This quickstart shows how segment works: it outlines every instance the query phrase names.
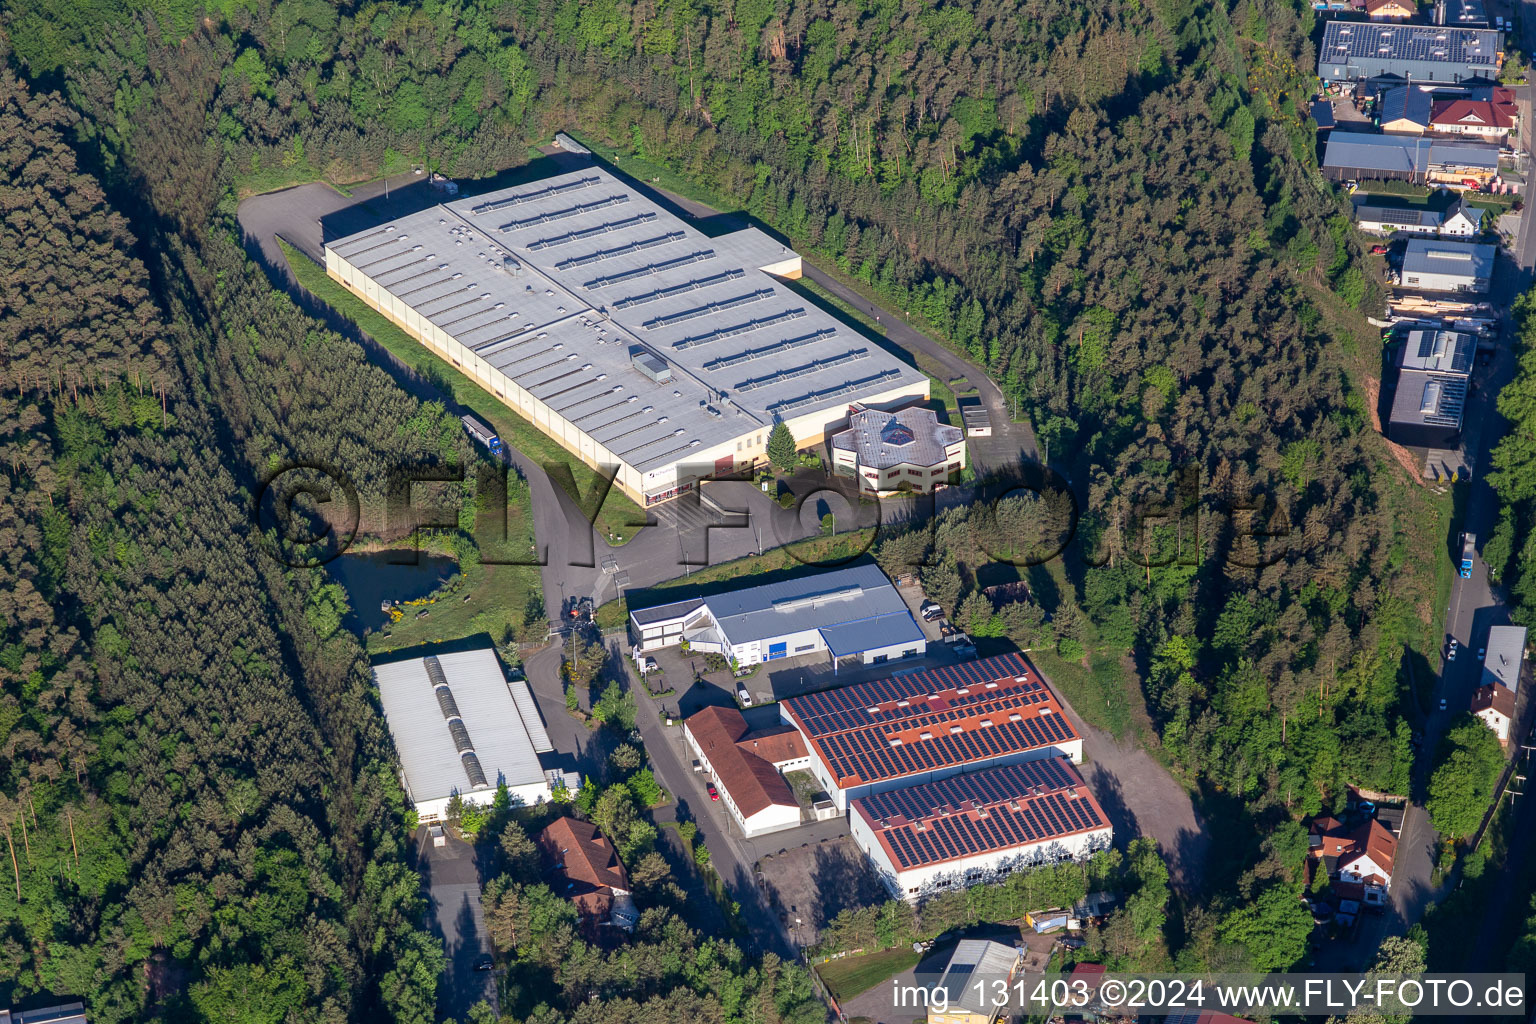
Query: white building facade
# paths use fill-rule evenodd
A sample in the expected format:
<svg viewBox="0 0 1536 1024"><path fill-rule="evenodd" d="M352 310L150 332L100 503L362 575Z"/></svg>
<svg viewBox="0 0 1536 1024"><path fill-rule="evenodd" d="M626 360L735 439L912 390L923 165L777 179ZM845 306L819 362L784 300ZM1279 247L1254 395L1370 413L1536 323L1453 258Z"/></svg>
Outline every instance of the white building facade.
<svg viewBox="0 0 1536 1024"><path fill-rule="evenodd" d="M1105 815L1067 759L1053 758L966 773L940 782L915 785L854 801L849 818L851 837L869 857L879 877L894 896L914 902L946 890L993 882L1013 871L1042 863L1085 859L1112 844L1113 830Z"/></svg>

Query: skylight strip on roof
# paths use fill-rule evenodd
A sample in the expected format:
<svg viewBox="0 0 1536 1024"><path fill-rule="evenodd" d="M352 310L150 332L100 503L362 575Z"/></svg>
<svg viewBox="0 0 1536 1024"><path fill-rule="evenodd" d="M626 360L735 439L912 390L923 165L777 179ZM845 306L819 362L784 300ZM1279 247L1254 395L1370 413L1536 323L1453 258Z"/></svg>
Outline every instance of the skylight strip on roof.
<svg viewBox="0 0 1536 1024"><path fill-rule="evenodd" d="M737 391L747 392L778 384L824 370L833 368L866 358L868 354L868 348L862 348L849 351L841 355L824 360L816 361L794 368L739 383L736 387Z"/></svg>
<svg viewBox="0 0 1536 1024"><path fill-rule="evenodd" d="M597 175L579 179L575 181L551 186L525 193L521 193L498 200L480 204L471 209L471 216L477 216L544 198L555 196L590 187L599 184L601 180Z"/></svg>
<svg viewBox="0 0 1536 1024"><path fill-rule="evenodd" d="M510 221L497 227L498 232L504 233L517 231L541 224L552 222L617 205L628 203L631 198L626 194L615 194L605 199L586 204L580 204L561 210L544 213L518 221Z"/></svg>
<svg viewBox="0 0 1536 1024"><path fill-rule="evenodd" d="M681 351L707 344L720 340L763 329L806 316L806 309L796 308L768 317L747 321L741 324L715 330L705 334L682 339L672 345L674 350Z"/></svg>
<svg viewBox="0 0 1536 1024"><path fill-rule="evenodd" d="M768 411L772 413L782 413L805 406L847 395L900 377L902 372L893 368L871 377L836 387L816 392L812 392L798 398L778 402L769 407Z"/></svg>
<svg viewBox="0 0 1536 1024"><path fill-rule="evenodd" d="M666 234L635 242L608 250L601 250L568 259L556 264L554 270L561 271L586 266L636 252L682 240L687 236L681 231L673 231ZM654 219L655 214L646 214L628 221L605 224L601 228L572 234L579 235L599 234L616 229L619 225L628 226L638 221ZM536 243L531 249L548 247L542 243Z"/></svg>
<svg viewBox="0 0 1536 1024"><path fill-rule="evenodd" d="M714 259L716 254L712 248L698 251L663 262L652 264L636 269L591 280L581 286L587 290L599 289L658 274L680 267Z"/></svg>
<svg viewBox="0 0 1536 1024"><path fill-rule="evenodd" d="M780 354L784 352L814 344L821 341L830 339L838 333L836 327L819 329L809 334L783 340L772 345L719 358L703 366L706 371L713 371Z"/></svg>
<svg viewBox="0 0 1536 1024"><path fill-rule="evenodd" d="M710 303L704 306L678 313L656 318L643 324L644 329L651 330L669 326L700 317L718 313L747 304L771 298L775 295L774 289L759 289L759 290L726 300Z"/></svg>
<svg viewBox="0 0 1536 1024"><path fill-rule="evenodd" d="M658 215L653 212L645 212L626 219L606 222L596 226L533 242L526 247L530 252L553 248L577 241L609 233L640 224L656 220ZM573 265L584 265L575 261L584 261L586 257L576 257L566 263ZM557 265L556 270L566 269L566 265ZM678 232L679 238L683 234Z"/></svg>
<svg viewBox="0 0 1536 1024"><path fill-rule="evenodd" d="M452 283L456 277L450 276L429 282L403 292L394 293L396 298L403 300L408 296L436 287ZM459 289L452 289L440 296L424 300L420 303L410 303L413 309L419 310L420 305L436 301L440 298L452 296Z"/></svg>
<svg viewBox="0 0 1536 1024"><path fill-rule="evenodd" d="M709 277L693 279L678 285L671 286L634 296L630 296L616 300L613 304L613 309L620 310L647 303L673 297L745 277L745 271L739 267Z"/></svg>

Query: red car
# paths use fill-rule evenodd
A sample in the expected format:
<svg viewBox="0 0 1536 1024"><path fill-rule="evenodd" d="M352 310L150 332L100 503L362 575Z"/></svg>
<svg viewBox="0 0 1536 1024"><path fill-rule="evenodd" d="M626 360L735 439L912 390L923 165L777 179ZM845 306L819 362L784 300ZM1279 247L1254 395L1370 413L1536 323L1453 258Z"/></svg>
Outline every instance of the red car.
<svg viewBox="0 0 1536 1024"><path fill-rule="evenodd" d="M712 801L719 801L719 793L713 783L706 783L706 789Z"/></svg>
<svg viewBox="0 0 1536 1024"><path fill-rule="evenodd" d="M1389 251L1389 246L1379 244L1373 246L1370 253L1378 255L1385 254Z"/></svg>

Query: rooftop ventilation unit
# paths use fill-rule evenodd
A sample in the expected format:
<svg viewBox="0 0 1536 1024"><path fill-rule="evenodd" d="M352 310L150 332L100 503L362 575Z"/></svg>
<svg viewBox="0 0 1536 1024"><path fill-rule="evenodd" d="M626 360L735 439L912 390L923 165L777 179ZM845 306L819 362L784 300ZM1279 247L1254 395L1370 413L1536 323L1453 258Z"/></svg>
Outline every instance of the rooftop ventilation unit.
<svg viewBox="0 0 1536 1024"><path fill-rule="evenodd" d="M667 362L652 353L641 351L634 356L633 365L642 374L657 384L663 384L671 382L673 378L672 368Z"/></svg>

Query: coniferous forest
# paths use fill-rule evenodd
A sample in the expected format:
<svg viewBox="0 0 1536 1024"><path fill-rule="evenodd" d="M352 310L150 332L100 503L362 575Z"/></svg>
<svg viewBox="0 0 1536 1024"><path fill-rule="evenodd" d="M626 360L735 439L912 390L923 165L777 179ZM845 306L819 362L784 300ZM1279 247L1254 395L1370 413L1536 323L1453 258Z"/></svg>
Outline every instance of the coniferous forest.
<svg viewBox="0 0 1536 1024"><path fill-rule="evenodd" d="M881 545L882 565L918 565L980 631L1125 663L1156 754L1199 795L1225 851L1208 887L1139 922L1123 964L1284 966L1311 923L1296 920L1305 816L1338 807L1347 785L1405 793L1412 761L1405 662L1432 648L1434 571L1448 528L1371 429L1374 332L1363 320L1381 294L1341 200L1316 175L1315 138L1305 117L1314 15L1300 0L1024 0L559 0L425 0L419 4L317 0L12 0L0 8L0 824L0 1004L42 992L84 997L95 1021L430 1021L444 952L424 926L401 793L359 639L338 626L324 573L267 558L249 511L263 473L285 459L344 459L366 501L382 498L393 465L473 458L451 415L404 392L364 351L297 308L248 257L234 215L245 195L303 181L357 182L422 163L468 179L519 166L556 131L570 131L657 166L756 219L988 368L1080 493L1081 536L1033 615L992 616L974 600L985 556L965 510ZM754 962L733 944L693 934L661 906L647 910L645 981L630 1004L586 1005L575 985L538 1020L814 1020L803 967ZM1132 526L1144 502L1174 499L1186 471L1200 482L1198 559L1151 559ZM590 966L611 985L631 966Z"/></svg>

